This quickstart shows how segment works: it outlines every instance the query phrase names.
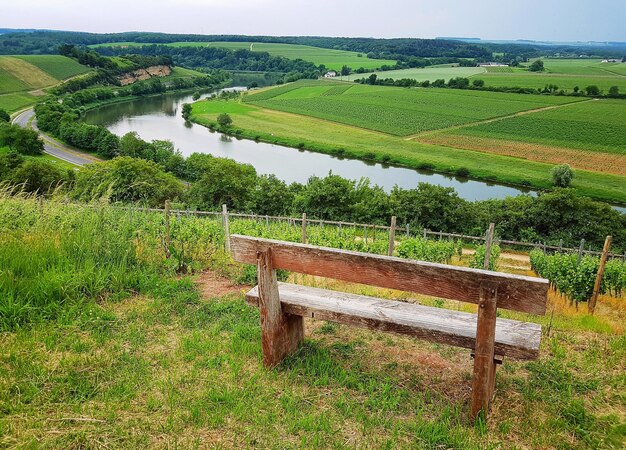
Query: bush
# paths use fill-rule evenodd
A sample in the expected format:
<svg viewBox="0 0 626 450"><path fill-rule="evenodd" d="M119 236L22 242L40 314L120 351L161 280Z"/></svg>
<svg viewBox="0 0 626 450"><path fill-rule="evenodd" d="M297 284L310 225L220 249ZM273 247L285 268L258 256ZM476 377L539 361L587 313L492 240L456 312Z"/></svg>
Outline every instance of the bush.
<svg viewBox="0 0 626 450"><path fill-rule="evenodd" d="M21 185L24 191L32 193L38 193L42 195L46 195L52 192L64 183L70 181L70 177L67 172L62 171L50 164L42 161L31 161L24 161L20 166L16 168L13 174L10 178L11 182L16 185Z"/></svg>
<svg viewBox="0 0 626 450"><path fill-rule="evenodd" d="M551 172L552 176L553 184L558 187L570 187L571 183L575 176L573 169L567 164L564 164L553 167Z"/></svg>
<svg viewBox="0 0 626 450"><path fill-rule="evenodd" d="M229 127L233 122L232 118L226 113L221 113L217 118L217 123L218 123L220 127L225 128Z"/></svg>
<svg viewBox="0 0 626 450"><path fill-rule="evenodd" d="M10 116L4 109L0 109L0 121L9 122L10 122Z"/></svg>
<svg viewBox="0 0 626 450"><path fill-rule="evenodd" d="M460 167L455 171L455 175L462 178L466 178L469 177L470 173L469 169L468 169L464 167Z"/></svg>

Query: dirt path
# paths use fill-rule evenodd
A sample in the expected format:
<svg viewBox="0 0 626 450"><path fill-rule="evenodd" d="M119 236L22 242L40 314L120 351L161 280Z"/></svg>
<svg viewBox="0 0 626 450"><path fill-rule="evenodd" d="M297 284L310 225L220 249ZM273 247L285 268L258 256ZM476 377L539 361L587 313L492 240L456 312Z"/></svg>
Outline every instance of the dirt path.
<svg viewBox="0 0 626 450"><path fill-rule="evenodd" d="M198 287L203 298L208 299L214 297L218 297L229 294L240 293L249 289L249 286L239 285L235 285L227 278L220 276L211 270L207 270L199 275L195 282Z"/></svg>
<svg viewBox="0 0 626 450"><path fill-rule="evenodd" d="M479 121L456 125L449 127L426 131L405 137L404 140L408 141L417 139L417 138L439 133L443 133L468 127L487 124L503 120L525 115L561 108L572 105L597 100L595 99L589 99L581 101L574 101L559 105L554 105L522 111L512 114L497 117Z"/></svg>

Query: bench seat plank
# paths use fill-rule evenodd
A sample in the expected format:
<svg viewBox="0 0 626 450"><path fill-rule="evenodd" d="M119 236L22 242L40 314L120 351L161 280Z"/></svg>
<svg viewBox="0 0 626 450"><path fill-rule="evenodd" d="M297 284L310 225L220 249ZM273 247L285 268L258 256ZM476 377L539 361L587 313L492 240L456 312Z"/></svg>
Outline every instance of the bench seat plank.
<svg viewBox="0 0 626 450"><path fill-rule="evenodd" d="M278 283L281 305L285 313L398 333L435 342L471 349L475 346L477 318L476 314L383 299L286 283ZM523 360L538 359L541 333L541 325L499 318L496 323L495 354ZM258 306L258 287L254 287L246 295L246 300L250 303Z"/></svg>

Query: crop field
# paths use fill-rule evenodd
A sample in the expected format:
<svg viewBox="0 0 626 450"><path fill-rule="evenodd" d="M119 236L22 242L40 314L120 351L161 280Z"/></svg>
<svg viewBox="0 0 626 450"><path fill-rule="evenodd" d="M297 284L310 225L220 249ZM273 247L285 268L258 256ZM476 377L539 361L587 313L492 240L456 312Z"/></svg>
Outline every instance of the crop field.
<svg viewBox="0 0 626 450"><path fill-rule="evenodd" d="M491 152L466 150L444 145L427 143L308 116L279 111L233 100L205 100L193 103L193 121L206 126L216 126L216 118L221 113L228 113L233 119L232 132L241 137L350 158L364 159L419 169L429 169L453 174L460 166L468 169L473 178L509 183L530 185L544 189L551 185L550 171L553 164L507 156L498 153L498 147L493 147ZM600 172L595 168L587 170L578 170L573 185L580 192L599 199L626 203L626 177ZM275 94L274 90L285 93L294 88L292 84L264 90L256 94L269 98ZM360 87L355 85L346 92ZM402 92L407 90L396 88Z"/></svg>
<svg viewBox="0 0 626 450"><path fill-rule="evenodd" d="M59 55L27 55L23 56L17 56L18 58L35 66L57 80L63 80L90 71L91 69L78 63L77 61L67 57Z"/></svg>
<svg viewBox="0 0 626 450"><path fill-rule="evenodd" d="M526 67L438 67L418 69L407 69L379 72L375 72L379 77L397 79L407 78L419 81L442 79L448 80L455 77L466 77L472 79L483 79L487 86L502 87L524 87L541 89L549 84L553 84L564 90L572 91L577 85L581 90L590 85L596 85L605 92L612 86L618 86L622 92L626 92L626 63L603 63L598 59L581 60L567 59L543 59L545 72L529 72ZM351 74L343 79L354 80L368 77L370 73L363 74Z"/></svg>
<svg viewBox="0 0 626 450"><path fill-rule="evenodd" d="M459 77L468 77L486 72L485 68L479 67L458 67L446 65L442 67L434 67L418 68L383 71L379 71L361 74L354 73L347 76L342 77L342 79L352 81L369 77L371 73L375 73L380 78L384 79L388 78L397 79L407 78L419 81L434 81L437 79L445 79L447 82L450 78Z"/></svg>
<svg viewBox="0 0 626 450"><path fill-rule="evenodd" d="M419 138L423 142L481 151L492 151L522 158L557 163L567 163L577 168L600 171L622 175L626 175L626 103L621 100L602 99L576 103L565 107L526 114L491 122L462 128L443 133L437 133Z"/></svg>
<svg viewBox="0 0 626 450"><path fill-rule="evenodd" d="M247 49L252 51L267 52L275 56L281 56L290 59L302 59L318 65L324 65L329 69L340 70L344 64L354 69L362 68L374 70L384 65L396 65L396 60L374 59L369 59L366 55L355 52L322 48L293 44L249 42L176 42L165 45L176 47L202 47L207 46L234 49ZM151 44L128 42L110 43L93 45L92 47L117 46L129 47L147 45Z"/></svg>
<svg viewBox="0 0 626 450"><path fill-rule="evenodd" d="M407 136L425 131L439 129L539 108L571 102L571 98L526 95L444 89L402 89L381 86L355 85L346 90L338 90L335 83L302 81L284 88L266 91L259 94L252 94L245 97L246 102L272 109L315 117L399 136Z"/></svg>

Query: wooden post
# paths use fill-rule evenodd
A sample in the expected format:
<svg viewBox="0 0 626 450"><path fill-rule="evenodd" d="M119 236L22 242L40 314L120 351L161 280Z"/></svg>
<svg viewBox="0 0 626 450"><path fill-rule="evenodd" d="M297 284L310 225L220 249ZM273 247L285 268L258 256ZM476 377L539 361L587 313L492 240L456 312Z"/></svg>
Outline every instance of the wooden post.
<svg viewBox="0 0 626 450"><path fill-rule="evenodd" d="M409 238L410 236L410 232L409 223L407 223L406 226L406 237Z"/></svg>
<svg viewBox="0 0 626 450"><path fill-rule="evenodd" d="M389 237L388 254L389 256L393 256L394 249L395 243L395 236L396 220L396 216L392 216L391 219L390 227L389 232Z"/></svg>
<svg viewBox="0 0 626 450"><path fill-rule="evenodd" d="M367 243L367 229L365 225L363 226L364 242Z"/></svg>
<svg viewBox="0 0 626 450"><path fill-rule="evenodd" d="M588 311L592 314L594 313L598 295L599 295L601 284L602 279L608 254L612 241L612 236L608 235L606 238L604 245L596 278L595 282L592 296L588 304Z"/></svg>
<svg viewBox="0 0 626 450"><path fill-rule="evenodd" d="M305 244L307 243L307 226L306 213L303 213L302 216L302 243Z"/></svg>
<svg viewBox="0 0 626 450"><path fill-rule="evenodd" d="M425 227L423 230L423 239L426 240L427 238L427 231Z"/></svg>
<svg viewBox="0 0 626 450"><path fill-rule="evenodd" d="M493 240L495 225L494 223L490 223L487 233L485 243L485 248L484 269L489 271L489 267L491 255L491 249Z"/></svg>
<svg viewBox="0 0 626 450"><path fill-rule="evenodd" d="M229 217L228 213L227 206L228 205L224 204L222 206L222 219L224 231L225 243L225 249L227 253L231 252L230 244L229 221Z"/></svg>
<svg viewBox="0 0 626 450"><path fill-rule="evenodd" d="M583 237L580 242L579 250L578 255L577 265L580 265L584 250L585 239Z"/></svg>
<svg viewBox="0 0 626 450"><path fill-rule="evenodd" d="M170 251L171 241L170 226L171 204L169 200L166 200L164 205L165 225L165 240L164 244L166 258L170 258Z"/></svg>
<svg viewBox="0 0 626 450"><path fill-rule="evenodd" d="M479 302L476 336L472 390L471 417L474 421L483 410L486 419L488 413L490 400L493 392L491 388L495 386L495 366L494 355L497 302L497 286L481 286Z"/></svg>
<svg viewBox="0 0 626 450"><path fill-rule="evenodd" d="M271 248L265 250L257 253L257 270L261 327L261 338L263 357L263 365L267 368L272 368L281 362L284 358L297 349L304 336L303 317L283 313L280 301L276 273L272 266Z"/></svg>
<svg viewBox="0 0 626 450"><path fill-rule="evenodd" d="M266 215L265 220L266 224L266 228L269 229L269 219L268 215Z"/></svg>

